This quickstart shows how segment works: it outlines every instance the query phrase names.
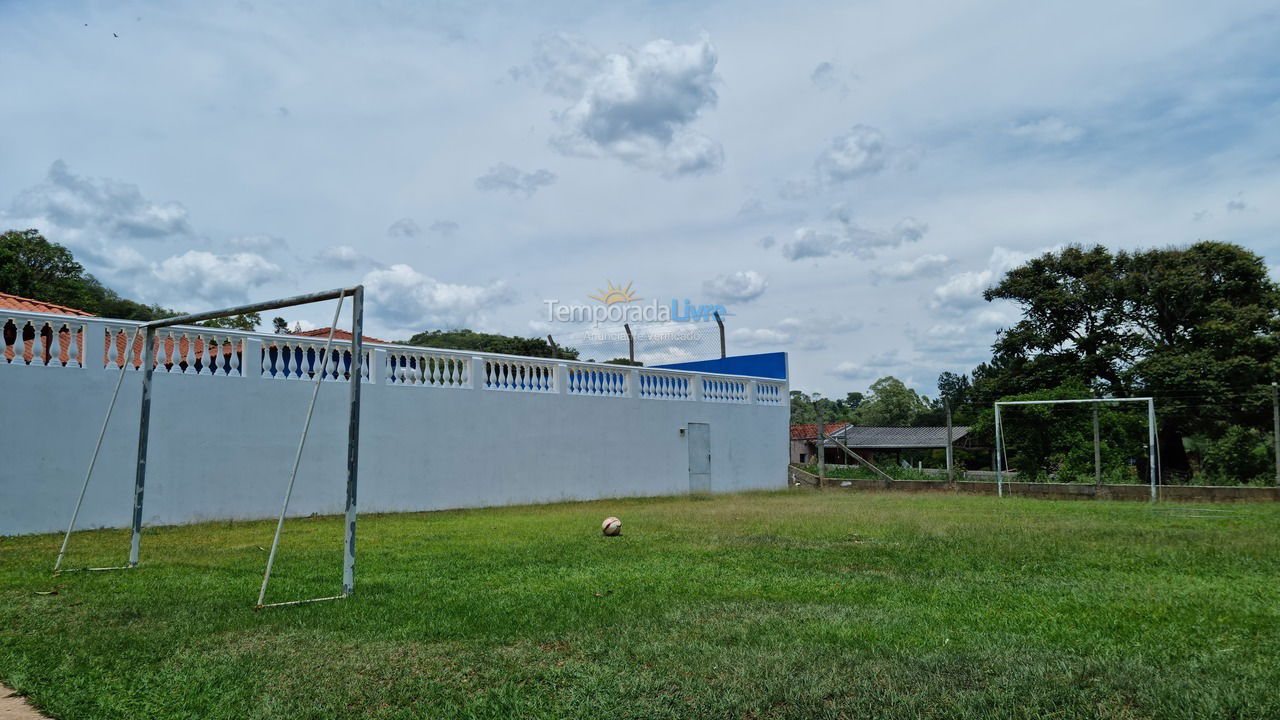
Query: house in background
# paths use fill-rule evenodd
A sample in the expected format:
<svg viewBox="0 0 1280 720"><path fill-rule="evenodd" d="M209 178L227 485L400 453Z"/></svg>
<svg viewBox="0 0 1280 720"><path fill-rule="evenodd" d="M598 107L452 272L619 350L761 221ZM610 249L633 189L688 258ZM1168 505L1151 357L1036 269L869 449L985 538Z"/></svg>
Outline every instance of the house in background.
<svg viewBox="0 0 1280 720"><path fill-rule="evenodd" d="M845 423L825 423L825 433L827 437L840 442L870 462L883 462L892 457L894 463L901 464L903 452L941 450L947 447L947 435L945 426L905 427L860 427ZM817 450L817 424L801 424L790 427L790 463L803 464L815 462ZM836 465L853 464L853 460L833 442L825 442L825 463ZM970 426L952 426L952 446L968 446L962 440L969 435Z"/></svg>
<svg viewBox="0 0 1280 720"><path fill-rule="evenodd" d="M892 456L896 464L902 464L903 451L920 451L941 450L947 448L947 428L943 426L901 427L860 427L849 425L832 434L834 438L870 462L883 462ZM853 459L837 447L833 450L828 449L827 462L838 464L851 464ZM967 445L961 441L969 434L970 426L952 426L951 431L952 446Z"/></svg>
<svg viewBox="0 0 1280 720"><path fill-rule="evenodd" d="M58 361L65 366L70 360L72 329L57 322L44 324L39 327L32 323L22 323L21 327L11 319L6 319L0 331L0 362L31 362L38 352L41 356L41 362L45 364L53 361L53 334L58 334ZM69 307L0 292L0 310L11 310L77 317L95 317L92 313Z"/></svg>
<svg viewBox="0 0 1280 720"><path fill-rule="evenodd" d="M817 436L817 423L794 425L790 426L790 462L794 464L804 464L815 461L817 450L816 442ZM849 426L847 422L824 423L824 431L828 436ZM832 458L831 448L829 445L826 453L828 458Z"/></svg>

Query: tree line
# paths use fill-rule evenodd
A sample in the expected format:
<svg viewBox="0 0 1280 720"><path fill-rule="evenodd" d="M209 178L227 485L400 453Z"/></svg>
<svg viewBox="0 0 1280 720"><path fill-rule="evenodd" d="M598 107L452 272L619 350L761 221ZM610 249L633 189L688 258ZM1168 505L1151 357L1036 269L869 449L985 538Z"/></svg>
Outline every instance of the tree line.
<svg viewBox="0 0 1280 720"><path fill-rule="evenodd" d="M851 392L841 401L818 400L826 418L869 424L887 417L902 425L937 424L942 407L949 404L957 424L972 425L976 444L992 445L994 400L1154 397L1158 416L1158 449L1164 481L1263 481L1274 474L1270 384L1277 380L1277 352L1280 348L1280 291L1261 256L1232 243L1204 241L1185 246L1114 252L1100 245L1073 245L1041 255L1009 271L983 294L987 301L1010 301L1020 310L1020 319L995 334L991 358L967 372L945 372L938 378L938 395L932 399L917 395L891 377L878 380L867 397ZM1008 413L1005 426L1010 465L1030 476L1070 479L1093 475L1092 408L1085 406L1031 406ZM1146 476L1146 411L1114 405L1099 409L1105 473L1115 479ZM812 398L793 392L793 418L810 423L814 414ZM878 401L875 412L861 410L870 397Z"/></svg>

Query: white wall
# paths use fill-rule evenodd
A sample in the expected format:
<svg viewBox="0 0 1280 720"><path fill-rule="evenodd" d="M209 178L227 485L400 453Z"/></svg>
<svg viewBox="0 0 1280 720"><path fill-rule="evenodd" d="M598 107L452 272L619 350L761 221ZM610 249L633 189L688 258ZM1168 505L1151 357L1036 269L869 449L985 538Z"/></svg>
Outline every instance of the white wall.
<svg viewBox="0 0 1280 720"><path fill-rule="evenodd" d="M788 391L784 382L670 371L647 370L391 346L366 346L370 372L362 386L359 512L406 511L688 492L688 448L680 429L692 422L710 423L713 491L784 487L788 448ZM242 374L184 374L159 368L154 377L144 522L148 525L271 517L278 512L314 380L273 378L259 367L263 343L280 342L277 336L192 329L175 331L244 345ZM63 366L56 351L48 364L34 342L25 346L33 361L24 363L21 339L0 361L0 535L64 530L119 372L101 357L108 333L132 329L131 323L0 311L0 323L67 325L75 340ZM340 513L344 503L349 384L339 380L324 382L289 514ZM129 368L77 527L124 527L130 520L142 373ZM450 387L403 383L387 362L402 357L448 361L471 375ZM485 382L486 366L534 380L548 391L501 390ZM324 342L293 337L285 341L318 348ZM664 393L689 399L654 398L657 382ZM607 375L573 375L603 368ZM192 345L177 346L194 358Z"/></svg>

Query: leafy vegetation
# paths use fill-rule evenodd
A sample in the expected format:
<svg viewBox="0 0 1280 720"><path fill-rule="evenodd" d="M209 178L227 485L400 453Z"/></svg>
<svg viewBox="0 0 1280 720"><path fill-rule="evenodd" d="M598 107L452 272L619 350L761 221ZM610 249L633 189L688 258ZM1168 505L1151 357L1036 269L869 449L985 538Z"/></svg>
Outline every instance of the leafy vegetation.
<svg viewBox="0 0 1280 720"><path fill-rule="evenodd" d="M1265 427L1271 407L1262 386L1277 380L1277 358L1280 351L1280 288L1270 278L1263 258L1239 246L1217 242L1199 242L1189 246L1113 253L1102 247L1070 247L1043 255L1011 271L984 295L987 299L1012 301L1022 309L1022 320L998 334L992 360L973 370L975 397L987 399L1058 389L1115 397L1153 396L1165 410L1158 434L1165 473L1187 477L1196 467L1187 451L1189 439L1212 442L1222 441L1233 427ZM1238 431L1230 442L1238 444Z"/></svg>
<svg viewBox="0 0 1280 720"><path fill-rule="evenodd" d="M47 241L37 230L11 230L0 234L0 291L82 310L100 316L133 320L152 320L179 314L156 305L147 305L123 298L86 272L66 247Z"/></svg>
<svg viewBox="0 0 1280 720"><path fill-rule="evenodd" d="M1189 246L1113 252L1101 246L1071 246L1039 256L1010 271L985 293L986 300L1012 302L1021 310L1021 320L997 333L992 359L977 366L971 374L941 373L936 398L921 397L893 377L882 378L856 403L817 399L792 390L792 422L814 422L818 410L829 421L901 426L942 425L949 406L955 424L972 426L970 442L991 447L994 443L992 403L997 400L1072 399L1095 397L1155 397L1162 482L1261 482L1275 474L1269 386L1280 374L1280 287L1270 279L1264 258L1238 246L1219 242L1199 242ZM1010 463L1030 479L1093 480L1092 408L1075 406L1028 406L1009 411L1006 427ZM1120 481L1147 476L1145 410L1135 406L1103 406L1098 409L1104 480ZM977 453L962 457L972 467L990 467L989 454Z"/></svg>
<svg viewBox="0 0 1280 720"><path fill-rule="evenodd" d="M77 262L70 250L61 245L50 242L34 229L6 231L0 235L0 291L85 311L101 317L146 321L176 316L182 313L156 305L148 305L120 297L116 292L104 286ZM225 329L254 330L261 321L257 312L206 321L200 325Z"/></svg>
<svg viewBox="0 0 1280 720"><path fill-rule="evenodd" d="M489 333L481 333L466 329L438 330L423 332L414 335L405 343L413 345L443 349L468 350L535 357L570 359L578 359L578 353L576 349L564 347L555 350L546 339L538 338L528 338Z"/></svg>
<svg viewBox="0 0 1280 720"><path fill-rule="evenodd" d="M273 527L269 521L148 529L140 568L131 571L48 576L59 537L0 538L0 679L61 720L88 718L656 718L1263 718L1280 716L1280 604L1280 505L1239 506L1210 520L1170 505L798 491L723 497L648 499L362 517L357 595L350 600L260 611L251 610ZM339 580L341 519L325 517L289 521L269 600L332 594ZM88 565L116 564L127 548L127 532L78 532L69 559ZM601 538L598 521L608 514L624 519L621 538Z"/></svg>

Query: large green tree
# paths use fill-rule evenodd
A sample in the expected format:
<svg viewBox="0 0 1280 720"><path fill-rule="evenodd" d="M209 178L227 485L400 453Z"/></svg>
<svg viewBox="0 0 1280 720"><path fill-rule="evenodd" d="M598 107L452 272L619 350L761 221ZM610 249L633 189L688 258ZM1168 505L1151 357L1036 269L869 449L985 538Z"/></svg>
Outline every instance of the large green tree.
<svg viewBox="0 0 1280 720"><path fill-rule="evenodd" d="M871 385L869 394L859 405L853 415L853 421L859 426L909 426L914 424L918 418L932 409L928 400L909 388L900 380L890 375L877 380Z"/></svg>
<svg viewBox="0 0 1280 720"><path fill-rule="evenodd" d="M1187 436L1220 437L1236 424L1258 423L1268 407L1258 386L1276 379L1276 359L1280 346L1280 288L1269 278L1264 260L1253 252L1229 243L1199 242L1189 246L1112 253L1102 247L1070 247L1043 255L1011 271L984 294L988 300L1009 300L1019 305L1023 318L997 336L992 360L974 370L974 394L988 399L1064 387L1078 388L1081 392L1118 396L1152 395L1162 407L1173 409L1160 424L1164 467L1185 473L1190 467L1183 445Z"/></svg>
<svg viewBox="0 0 1280 720"><path fill-rule="evenodd" d="M88 274L67 248L47 240L36 229L6 231L0 235L0 291L83 310L100 316L134 320L149 320L175 315L173 311L154 305L148 305L125 299Z"/></svg>

